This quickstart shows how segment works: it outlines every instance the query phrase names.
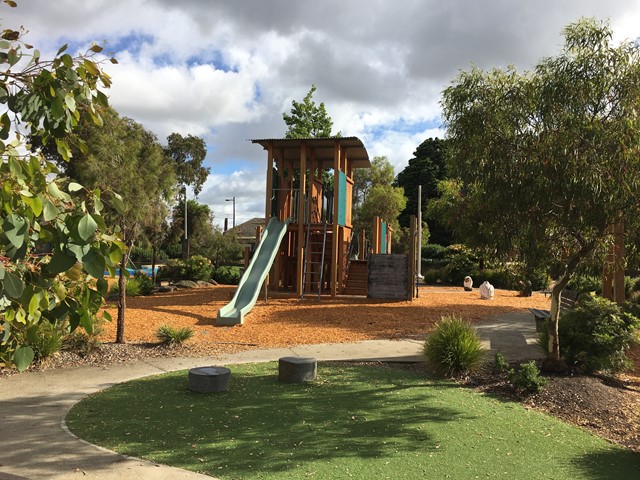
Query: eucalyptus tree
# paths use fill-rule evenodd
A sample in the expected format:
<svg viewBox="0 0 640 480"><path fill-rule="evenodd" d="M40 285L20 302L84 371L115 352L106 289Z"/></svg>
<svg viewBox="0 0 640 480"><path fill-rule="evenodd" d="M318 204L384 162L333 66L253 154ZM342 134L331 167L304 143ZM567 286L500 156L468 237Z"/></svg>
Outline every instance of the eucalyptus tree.
<svg viewBox="0 0 640 480"><path fill-rule="evenodd" d="M118 192L121 196L122 204L120 209L105 208L105 216L119 226L121 238L127 247L120 262L118 314L116 336L116 341L120 343L124 342L124 336L126 301L126 282L129 251L136 241L140 240L146 232L153 232L164 222L168 214L168 207L173 195L176 182L173 166L165 154L155 135L133 120L125 117L121 117L112 108L101 112L104 124L99 128L88 122L70 140L73 144L74 138L82 138L86 144L86 148L76 152L70 161L63 165L68 176L91 188L107 189Z"/></svg>
<svg viewBox="0 0 640 480"><path fill-rule="evenodd" d="M21 371L33 361L35 351L29 345L43 324L67 322L72 330L80 326L90 333L102 306L108 283L103 279L105 268L115 274L115 267L122 255L123 245L108 227L102 213L108 204L119 210L123 206L119 196L108 190L88 189L59 175L58 168L39 151L31 152L26 138L38 139L39 144L53 145L66 162L73 155L66 136L76 128L83 112L96 126L103 123L97 107L107 105L107 96L99 89L110 87L111 79L102 70L102 61L96 57L103 49L95 44L83 54L72 56L64 45L51 60L43 59L38 51L23 41L24 31L3 27L0 44L0 145L0 368L14 364ZM77 147L83 150L88 147L78 137ZM16 2L5 0L3 6L16 7Z"/></svg>
<svg viewBox="0 0 640 480"><path fill-rule="evenodd" d="M542 59L531 72L518 73L514 68L486 71L475 68L462 73L444 92L442 103L448 135L450 164L455 180L448 183L460 187L455 195L449 195L451 217L470 243L492 247L497 254L518 255L527 260L556 270L558 278L552 290L551 316L549 323L549 365L560 361L560 342L558 337L559 295L577 268L611 243L610 227L623 215L629 219L640 218L640 65L640 46L628 40L614 46L609 25L592 19L583 19L564 28L565 44L558 56Z"/></svg>

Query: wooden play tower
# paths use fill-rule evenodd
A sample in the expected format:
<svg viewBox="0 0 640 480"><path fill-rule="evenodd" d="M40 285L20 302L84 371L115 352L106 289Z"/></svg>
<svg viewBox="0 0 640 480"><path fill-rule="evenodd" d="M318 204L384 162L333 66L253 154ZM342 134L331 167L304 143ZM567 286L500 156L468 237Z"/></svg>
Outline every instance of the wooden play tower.
<svg viewBox="0 0 640 480"><path fill-rule="evenodd" d="M281 221L290 221L269 275L268 283L270 291L287 291L299 296L329 294L333 297L342 293L346 277L351 246L354 239L352 223L353 169L371 167L367 151L362 142L356 136L335 138L288 139L255 139L251 141L262 146L267 152L265 224L274 216Z"/></svg>

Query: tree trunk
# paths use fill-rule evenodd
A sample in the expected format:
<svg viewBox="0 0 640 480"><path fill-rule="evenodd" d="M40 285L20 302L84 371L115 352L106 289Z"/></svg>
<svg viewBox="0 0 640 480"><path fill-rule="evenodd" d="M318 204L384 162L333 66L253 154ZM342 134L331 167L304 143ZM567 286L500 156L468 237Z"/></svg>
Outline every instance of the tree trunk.
<svg viewBox="0 0 640 480"><path fill-rule="evenodd" d="M157 250L155 245L156 244L152 245L152 256L151 275L152 283L155 287L156 283L156 270L157 254Z"/></svg>
<svg viewBox="0 0 640 480"><path fill-rule="evenodd" d="M120 272L118 280L119 290L118 307L117 322L116 343L124 343L125 309L126 311L126 267L128 260L128 252L125 251L121 260L120 267Z"/></svg>
<svg viewBox="0 0 640 480"><path fill-rule="evenodd" d="M560 364L560 348L558 330L558 322L560 314L560 295L567 284L571 274L565 274L553 287L551 293L551 302L550 315L547 327L548 329L548 338L549 339L547 360L556 364Z"/></svg>

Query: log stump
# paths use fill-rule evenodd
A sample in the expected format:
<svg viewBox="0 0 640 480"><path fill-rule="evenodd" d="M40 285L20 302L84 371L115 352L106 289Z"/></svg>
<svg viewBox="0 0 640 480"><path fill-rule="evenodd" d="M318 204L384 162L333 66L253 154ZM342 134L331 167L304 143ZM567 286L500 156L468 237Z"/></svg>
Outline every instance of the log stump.
<svg viewBox="0 0 640 480"><path fill-rule="evenodd" d="M188 376L188 386L189 390L200 393L210 393L223 392L228 390L231 372L229 368L212 366L207 366L190 369Z"/></svg>
<svg viewBox="0 0 640 480"><path fill-rule="evenodd" d="M296 383L315 380L317 373L317 362L315 358L307 357L283 357L279 359L279 381L289 383Z"/></svg>

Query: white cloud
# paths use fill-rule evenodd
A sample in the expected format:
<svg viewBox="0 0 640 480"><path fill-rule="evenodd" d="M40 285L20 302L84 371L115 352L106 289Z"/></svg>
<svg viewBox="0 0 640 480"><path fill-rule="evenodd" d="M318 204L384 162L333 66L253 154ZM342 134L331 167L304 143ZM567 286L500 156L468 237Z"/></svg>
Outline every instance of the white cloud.
<svg viewBox="0 0 640 480"><path fill-rule="evenodd" d="M472 63L482 68L503 67L511 63L522 69L530 68L541 57L556 54L562 44L561 28L585 15L610 20L617 39L640 37L640 6L636 0L523 0L518 2L451 0L404 0L400 6L393 0L368 1L256 0L232 1L171 0L20 0L16 9L0 6L3 27L25 25L31 32L27 40L51 55L65 41L79 48L107 40L107 51L115 50L120 64L108 67L115 83L109 94L115 109L153 130L161 141L172 131L201 135L207 142L212 173L199 199L210 204L220 219L231 210L226 198L237 196L237 219L263 215L265 154L246 139L282 136L286 130L280 114L290 108L292 99L301 100L313 82L317 85L316 101L324 101L337 131L363 138L371 156L386 155L399 173L423 139L438 134L440 91L463 69Z"/></svg>

